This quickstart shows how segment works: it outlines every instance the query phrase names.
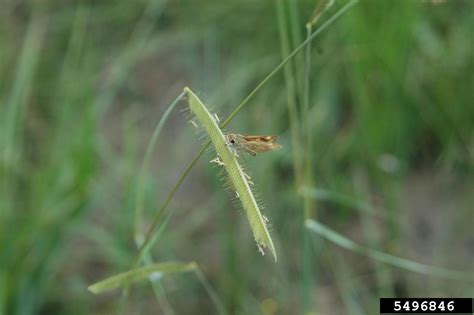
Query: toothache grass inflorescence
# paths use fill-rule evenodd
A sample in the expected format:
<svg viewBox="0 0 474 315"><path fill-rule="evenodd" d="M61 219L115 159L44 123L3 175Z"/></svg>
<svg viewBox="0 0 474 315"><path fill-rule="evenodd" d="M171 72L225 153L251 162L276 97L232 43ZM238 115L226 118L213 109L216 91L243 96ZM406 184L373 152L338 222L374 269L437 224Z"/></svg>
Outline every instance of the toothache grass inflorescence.
<svg viewBox="0 0 474 315"><path fill-rule="evenodd" d="M264 249L268 248L274 256L275 262L277 258L276 252L266 224L269 220L261 214L260 207L251 188L252 182L237 159L236 148L229 144L228 139L224 134L218 124L218 120L189 88L185 88L184 91L187 96L191 112L203 127L213 144L218 157L211 161L223 167L226 171L231 187L235 192L241 204L244 209L259 251L264 254Z"/></svg>

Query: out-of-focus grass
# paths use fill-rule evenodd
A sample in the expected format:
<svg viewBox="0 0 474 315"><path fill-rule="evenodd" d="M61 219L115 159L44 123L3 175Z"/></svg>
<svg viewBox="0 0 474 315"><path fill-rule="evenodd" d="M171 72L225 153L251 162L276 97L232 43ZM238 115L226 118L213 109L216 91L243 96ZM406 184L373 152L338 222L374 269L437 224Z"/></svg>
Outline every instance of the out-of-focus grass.
<svg viewBox="0 0 474 315"><path fill-rule="evenodd" d="M139 1L99 2L2 2L0 18L0 314L100 314L112 312L118 302L117 296L94 297L86 291L88 285L108 275L125 271L135 254L133 217L139 171L147 140L169 101L188 85L225 117L282 58L274 3L248 1L198 2ZM379 216L351 211L350 206L316 200L317 217L353 240L363 238L368 246L426 264L470 271L473 254L467 250L472 236L472 186L474 109L471 90L474 85L474 50L471 37L474 26L474 7L471 1L447 1L436 6L429 1L363 1L312 44L308 106L298 131L304 138L311 129L312 176L317 187L365 200ZM279 261L277 265L258 256L241 214L222 196L218 177L208 165L211 154L198 163L171 203L175 214L153 253L154 261L196 261L232 313L271 313L273 304L282 314L301 310L302 294L307 294L315 311L326 313L370 313L377 308L378 293L389 292L402 295L472 295L472 285L425 277L421 288L412 277L347 252L342 260L337 248L321 240L313 252L315 283L302 289L302 219L304 205L293 178L293 157L284 78L281 74L265 85L227 129L244 133L280 133L285 149L247 161L271 215ZM159 161L143 179L144 215L150 219L201 144L182 115L172 115L154 156ZM179 276L162 283L175 313L215 311L198 280ZM305 24L317 3L281 1L290 51L305 37ZM297 113L304 111L304 57L292 60L295 78L294 98ZM128 307L130 311L156 309L149 286L135 287ZM437 187L441 193L417 196L410 187ZM321 18L320 24L344 4L338 0ZM345 302L346 309L340 309L339 298Z"/></svg>

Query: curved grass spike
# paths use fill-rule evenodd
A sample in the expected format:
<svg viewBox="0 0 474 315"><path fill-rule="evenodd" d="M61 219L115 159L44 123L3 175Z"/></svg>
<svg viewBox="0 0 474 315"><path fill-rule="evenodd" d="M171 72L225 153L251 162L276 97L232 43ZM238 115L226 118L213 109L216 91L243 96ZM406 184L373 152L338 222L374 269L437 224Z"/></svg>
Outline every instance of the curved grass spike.
<svg viewBox="0 0 474 315"><path fill-rule="evenodd" d="M187 95L191 111L201 123L209 136L215 148L218 155L223 163L233 187L237 193L245 211L253 233L256 242L259 247L268 247L272 253L276 262L277 256L273 243L257 202L254 196L247 178L233 151L229 147L225 139L225 136L210 112L194 93L187 87L183 89Z"/></svg>

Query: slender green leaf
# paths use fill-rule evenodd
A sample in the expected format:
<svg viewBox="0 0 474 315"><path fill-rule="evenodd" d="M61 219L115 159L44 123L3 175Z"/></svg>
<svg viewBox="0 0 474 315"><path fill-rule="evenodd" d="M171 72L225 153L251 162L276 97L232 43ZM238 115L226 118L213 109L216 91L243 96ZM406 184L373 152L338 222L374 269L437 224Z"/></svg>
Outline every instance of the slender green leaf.
<svg viewBox="0 0 474 315"><path fill-rule="evenodd" d="M437 267L423 264L410 260L398 257L360 245L347 238L335 231L314 220L306 220L306 227L317 234L341 247L366 256L389 265L410 271L422 274L430 275L458 280L465 280L474 281L474 274L466 272Z"/></svg>
<svg viewBox="0 0 474 315"><path fill-rule="evenodd" d="M189 263L171 262L163 263L155 264L140 268L135 269L122 273L116 275L96 283L88 287L88 290L95 294L96 294L108 291L121 287L125 287L150 277L160 277L176 273L183 273L191 271L196 267L194 262Z"/></svg>

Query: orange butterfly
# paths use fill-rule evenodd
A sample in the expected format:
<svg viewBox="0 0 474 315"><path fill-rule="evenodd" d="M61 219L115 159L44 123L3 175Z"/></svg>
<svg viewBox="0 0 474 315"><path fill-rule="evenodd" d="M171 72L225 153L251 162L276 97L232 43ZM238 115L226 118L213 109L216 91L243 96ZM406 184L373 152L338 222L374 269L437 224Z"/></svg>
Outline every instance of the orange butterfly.
<svg viewBox="0 0 474 315"><path fill-rule="evenodd" d="M257 153L262 153L270 151L279 150L282 146L276 142L279 136L269 135L258 135L254 136L250 135L243 135L230 133L226 135L226 139L229 145L234 148L242 150L248 153L253 156L257 156Z"/></svg>

